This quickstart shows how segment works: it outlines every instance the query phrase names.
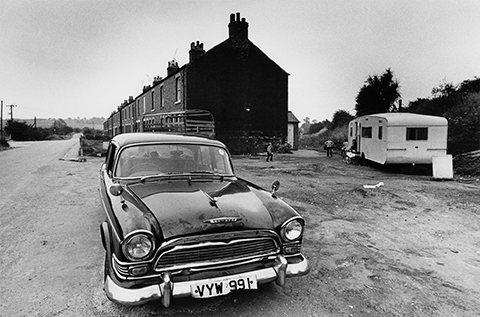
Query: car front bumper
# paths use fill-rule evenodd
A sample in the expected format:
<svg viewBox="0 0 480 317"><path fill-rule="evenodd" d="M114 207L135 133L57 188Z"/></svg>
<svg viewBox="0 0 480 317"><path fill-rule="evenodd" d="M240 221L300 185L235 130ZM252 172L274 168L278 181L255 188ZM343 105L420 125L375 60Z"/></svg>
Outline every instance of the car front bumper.
<svg viewBox="0 0 480 317"><path fill-rule="evenodd" d="M172 298L190 296L191 292L191 286L200 282L214 282L218 280L225 279L225 276L210 279L179 282L174 283L170 280L170 276L167 272L162 275L163 283L135 289L130 289L124 288L118 285L107 275L104 286L105 293L109 299L120 304L127 305L139 305L152 300L160 300L165 307L168 307ZM279 286L284 286L286 277L302 276L309 272L309 267L308 260L300 254L293 263L289 263L287 259L283 255L278 255L274 266L249 272L249 274L255 274L259 284L275 281ZM237 275L231 275L230 278L235 278Z"/></svg>

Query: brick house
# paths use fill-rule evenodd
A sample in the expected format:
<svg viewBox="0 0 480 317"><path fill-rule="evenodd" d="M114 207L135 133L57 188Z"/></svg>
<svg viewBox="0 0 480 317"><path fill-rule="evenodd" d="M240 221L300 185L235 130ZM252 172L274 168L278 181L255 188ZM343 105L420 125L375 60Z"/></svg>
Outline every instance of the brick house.
<svg viewBox="0 0 480 317"><path fill-rule="evenodd" d="M168 63L167 74L165 78L156 77L151 85L144 87L143 92L135 98L131 97L123 102L105 123L105 129L110 136L125 132L137 132L148 131L151 124L159 126L175 123L174 120L183 120L167 114L197 109L207 110L213 115L215 126L215 137L231 147L239 142L248 142L253 138L260 140L281 140L286 141L288 120L288 73L279 66L248 39L248 22L238 14L230 14L230 22L228 26L229 38L207 51L204 50L203 43L192 42L189 53L189 63L181 67L174 60Z"/></svg>

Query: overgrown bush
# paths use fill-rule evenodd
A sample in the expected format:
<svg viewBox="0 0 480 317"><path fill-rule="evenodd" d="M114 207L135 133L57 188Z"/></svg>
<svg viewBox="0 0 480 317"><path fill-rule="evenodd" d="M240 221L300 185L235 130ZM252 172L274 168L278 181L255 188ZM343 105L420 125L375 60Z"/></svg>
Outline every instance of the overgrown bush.
<svg viewBox="0 0 480 317"><path fill-rule="evenodd" d="M277 152L280 153L286 153L290 154L293 153L292 150L292 146L288 143L282 143L284 144L279 144L278 147Z"/></svg>
<svg viewBox="0 0 480 317"><path fill-rule="evenodd" d="M31 133L32 133L32 129L26 122L22 122L13 120L13 121L9 120L6 125L5 130L6 133L11 136L12 140L19 141L28 141L33 140Z"/></svg>
<svg viewBox="0 0 480 317"><path fill-rule="evenodd" d="M104 141L108 141L110 139L106 136L105 136L102 130L98 130L87 128L89 127L84 127L82 130L83 136L84 134L85 139L90 140Z"/></svg>
<svg viewBox="0 0 480 317"><path fill-rule="evenodd" d="M254 155L260 153L265 152L267 145L271 142L276 153L279 149L284 147L285 142L283 137L271 136L266 136L259 133L255 133L249 134L242 132L237 134L233 134L219 138L228 148L231 153L235 155L246 154L250 154Z"/></svg>
<svg viewBox="0 0 480 317"><path fill-rule="evenodd" d="M466 80L460 84L456 85L450 84L442 84L438 87L432 89L432 97L419 99L410 103L403 111L424 114L442 116L448 119L448 141L447 145L448 153L454 156L464 153L480 149L480 78L476 78L472 80Z"/></svg>
<svg viewBox="0 0 480 317"><path fill-rule="evenodd" d="M472 176L480 176L480 152L475 155L471 155L467 154L459 155L454 158L453 163L454 171L456 175L463 176L467 175Z"/></svg>
<svg viewBox="0 0 480 317"><path fill-rule="evenodd" d="M10 147L9 143L8 142L5 138L0 138L0 147L2 147L6 148Z"/></svg>
<svg viewBox="0 0 480 317"><path fill-rule="evenodd" d="M346 125L336 128L332 131L326 131L322 133L319 133L307 135L305 134L300 136L299 142L300 144L300 148L314 149L317 150L323 149L325 141L329 139L335 143L335 149L341 150L344 142L348 141L348 123Z"/></svg>
<svg viewBox="0 0 480 317"><path fill-rule="evenodd" d="M86 134L88 135L80 137L80 146L82 150L84 156L105 156L106 154L106 149L103 148L103 143L108 141L110 139L109 138L105 136L97 137L97 134L93 135L94 134ZM88 140L86 136L90 136L89 137Z"/></svg>

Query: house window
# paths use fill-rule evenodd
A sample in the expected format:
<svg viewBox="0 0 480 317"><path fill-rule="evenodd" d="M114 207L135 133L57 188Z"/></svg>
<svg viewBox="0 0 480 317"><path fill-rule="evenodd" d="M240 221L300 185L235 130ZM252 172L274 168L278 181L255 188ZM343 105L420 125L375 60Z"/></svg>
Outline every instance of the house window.
<svg viewBox="0 0 480 317"><path fill-rule="evenodd" d="M163 108L164 106L164 101L163 86L160 87L160 93L159 91L160 97L159 95L160 101L160 108Z"/></svg>
<svg viewBox="0 0 480 317"><path fill-rule="evenodd" d="M140 108L139 101L137 98L137 116L140 116Z"/></svg>
<svg viewBox="0 0 480 317"><path fill-rule="evenodd" d="M362 127L362 137L365 138L372 138L372 127Z"/></svg>
<svg viewBox="0 0 480 317"><path fill-rule="evenodd" d="M152 90L151 96L152 100L151 109L153 112L155 109L155 104L154 91Z"/></svg>
<svg viewBox="0 0 480 317"><path fill-rule="evenodd" d="M406 139L407 141L412 140L427 140L428 138L428 129L427 127L424 127L420 128L407 128L406 131Z"/></svg>
<svg viewBox="0 0 480 317"><path fill-rule="evenodd" d="M145 115L146 111L146 98L144 95L143 100L143 112Z"/></svg>
<svg viewBox="0 0 480 317"><path fill-rule="evenodd" d="M384 127L380 126L378 128L378 139L381 140L382 140L383 136L383 128Z"/></svg>
<svg viewBox="0 0 480 317"><path fill-rule="evenodd" d="M178 77L177 77L175 82L176 98L176 102L180 102L181 100L181 84L180 79L182 78Z"/></svg>

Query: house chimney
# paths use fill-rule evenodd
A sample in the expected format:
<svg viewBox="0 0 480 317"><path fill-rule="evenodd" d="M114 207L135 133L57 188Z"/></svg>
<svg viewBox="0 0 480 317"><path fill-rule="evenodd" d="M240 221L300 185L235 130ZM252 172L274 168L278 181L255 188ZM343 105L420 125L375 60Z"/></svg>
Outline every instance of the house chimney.
<svg viewBox="0 0 480 317"><path fill-rule="evenodd" d="M173 60L168 62L167 72L167 76L169 76L175 72L179 69L178 64L175 60Z"/></svg>
<svg viewBox="0 0 480 317"><path fill-rule="evenodd" d="M248 39L248 24L245 19L245 18L240 19L240 14L238 11L236 14L232 13L231 15L230 13L230 22L228 26L229 28L229 38L232 38L236 40L243 41Z"/></svg>
<svg viewBox="0 0 480 317"><path fill-rule="evenodd" d="M162 80L162 77L159 76L155 76L153 80L153 85L154 85L158 83Z"/></svg>
<svg viewBox="0 0 480 317"><path fill-rule="evenodd" d="M203 47L203 43L200 43L198 40L196 43L194 42L191 43L191 48L189 52L190 59L190 63L198 58L205 53L205 51Z"/></svg>

